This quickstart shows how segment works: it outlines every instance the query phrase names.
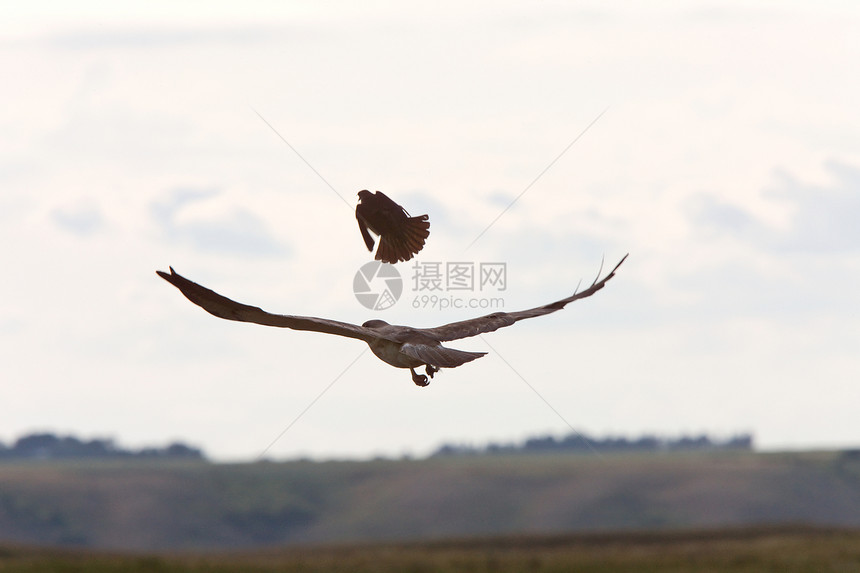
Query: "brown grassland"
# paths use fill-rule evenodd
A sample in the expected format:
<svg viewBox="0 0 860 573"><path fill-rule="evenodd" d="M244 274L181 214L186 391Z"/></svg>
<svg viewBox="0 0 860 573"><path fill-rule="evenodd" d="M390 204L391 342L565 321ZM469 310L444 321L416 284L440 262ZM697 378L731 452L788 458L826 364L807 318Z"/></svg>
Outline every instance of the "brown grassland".
<svg viewBox="0 0 860 573"><path fill-rule="evenodd" d="M577 571L586 573L635 571L640 572L815 572L860 571L860 530L782 526L664 531L660 532L613 532L534 536L509 536L392 544L331 545L235 552L179 553L127 553L64 549L42 549L22 547L0 547L0 571L12 573L63 572L270 572L333 572L382 573L400 571L430 573L457 572L552 572Z"/></svg>
<svg viewBox="0 0 860 573"><path fill-rule="evenodd" d="M488 571L583 572L816 572L860 570L860 456L853 452L832 452L577 456L511 456L395 461L258 463L254 464L37 462L0 464L0 572L262 572L277 571L410 572Z"/></svg>

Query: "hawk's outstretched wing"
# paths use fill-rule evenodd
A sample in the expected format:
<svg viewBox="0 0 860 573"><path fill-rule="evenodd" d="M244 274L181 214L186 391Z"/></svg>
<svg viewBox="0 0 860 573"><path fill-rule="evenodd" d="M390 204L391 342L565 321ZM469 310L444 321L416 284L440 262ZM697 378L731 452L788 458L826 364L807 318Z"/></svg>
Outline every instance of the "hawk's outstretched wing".
<svg viewBox="0 0 860 573"><path fill-rule="evenodd" d="M503 327L509 326L520 320L545 315L562 309L568 304L574 301L591 296L603 288L612 277L628 255L625 255L607 275L601 279L599 275L589 288L565 298L546 305L526 310L511 313L499 312L475 318L427 329L421 329L422 332L441 342L455 340L474 336L484 333L491 332Z"/></svg>
<svg viewBox="0 0 860 573"><path fill-rule="evenodd" d="M256 307L239 303L221 295L178 274L170 266L170 273L156 271L158 275L179 289L185 297L214 316L229 320L254 323L262 325L308 331L314 331L363 340L369 342L379 338L378 334L371 329L357 325L321 318L273 314Z"/></svg>

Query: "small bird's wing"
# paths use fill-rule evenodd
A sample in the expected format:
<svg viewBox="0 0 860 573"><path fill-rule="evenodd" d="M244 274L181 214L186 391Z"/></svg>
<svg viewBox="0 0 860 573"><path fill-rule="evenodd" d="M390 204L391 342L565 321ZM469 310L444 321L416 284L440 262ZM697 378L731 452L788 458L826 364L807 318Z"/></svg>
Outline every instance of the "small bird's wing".
<svg viewBox="0 0 860 573"><path fill-rule="evenodd" d="M407 210L402 206L387 196L387 195L380 191L376 191L374 195L377 210L399 215L405 218L410 216Z"/></svg>
<svg viewBox="0 0 860 573"><path fill-rule="evenodd" d="M491 332L503 327L509 326L520 320L545 315L562 309L568 304L574 301L591 296L603 288L612 277L628 255L625 255L613 269L602 279L598 276L589 288L565 298L549 304L531 309L511 313L499 312L476 318L427 329L419 329L425 334L439 341L449 341L474 336L482 333Z"/></svg>
<svg viewBox="0 0 860 573"><path fill-rule="evenodd" d="M221 295L178 274L170 266L170 273L156 271L158 275L180 290L185 297L214 316L228 320L254 323L262 325L308 331L314 331L363 340L369 342L380 337L371 329L348 323L320 318L272 314L259 308L239 303Z"/></svg>
<svg viewBox="0 0 860 573"><path fill-rule="evenodd" d="M366 207L360 203L356 207L356 217L361 234L368 250L372 252L375 242L369 231L368 227L365 220L364 211Z"/></svg>

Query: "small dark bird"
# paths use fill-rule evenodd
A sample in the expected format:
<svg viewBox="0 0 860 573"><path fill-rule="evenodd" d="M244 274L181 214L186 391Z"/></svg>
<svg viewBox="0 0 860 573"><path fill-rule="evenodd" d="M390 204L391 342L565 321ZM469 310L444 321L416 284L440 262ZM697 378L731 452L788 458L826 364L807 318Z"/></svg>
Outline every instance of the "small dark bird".
<svg viewBox="0 0 860 573"><path fill-rule="evenodd" d="M299 330L320 332L364 340L376 356L392 366L410 369L413 382L419 386L427 386L431 377L442 368L453 368L481 357L487 353L463 351L442 346L441 342L463 339L511 325L520 320L544 315L560 310L573 301L591 296L603 288L627 257L627 254L602 280L599 275L589 288L568 297L546 305L518 312L498 312L433 328L416 328L389 324L381 320L369 320L361 326L322 318L272 314L259 308L236 302L179 275L170 266L170 273L156 271L158 275L179 289L185 297L214 316L224 319ZM426 376L414 372L421 366L425 367Z"/></svg>
<svg viewBox="0 0 860 573"><path fill-rule="evenodd" d="M373 251L374 241L370 234L369 230L380 237L375 259L390 264L395 264L400 261L408 261L423 248L425 241L429 235L429 226L428 215L413 217L401 206L379 191L372 193L367 190L363 190L358 193L359 201L356 207L356 218L364 241L369 251Z"/></svg>

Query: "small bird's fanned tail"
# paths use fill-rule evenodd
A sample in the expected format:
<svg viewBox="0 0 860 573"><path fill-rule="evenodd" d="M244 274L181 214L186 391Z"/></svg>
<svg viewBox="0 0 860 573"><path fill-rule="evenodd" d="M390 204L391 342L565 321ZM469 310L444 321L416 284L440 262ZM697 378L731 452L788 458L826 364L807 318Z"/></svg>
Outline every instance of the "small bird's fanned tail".
<svg viewBox="0 0 860 573"><path fill-rule="evenodd" d="M422 249L429 234L430 225L427 214L415 217L411 217L405 220L396 233L389 233L380 237L379 244L375 257L376 260L391 264L408 261Z"/></svg>

